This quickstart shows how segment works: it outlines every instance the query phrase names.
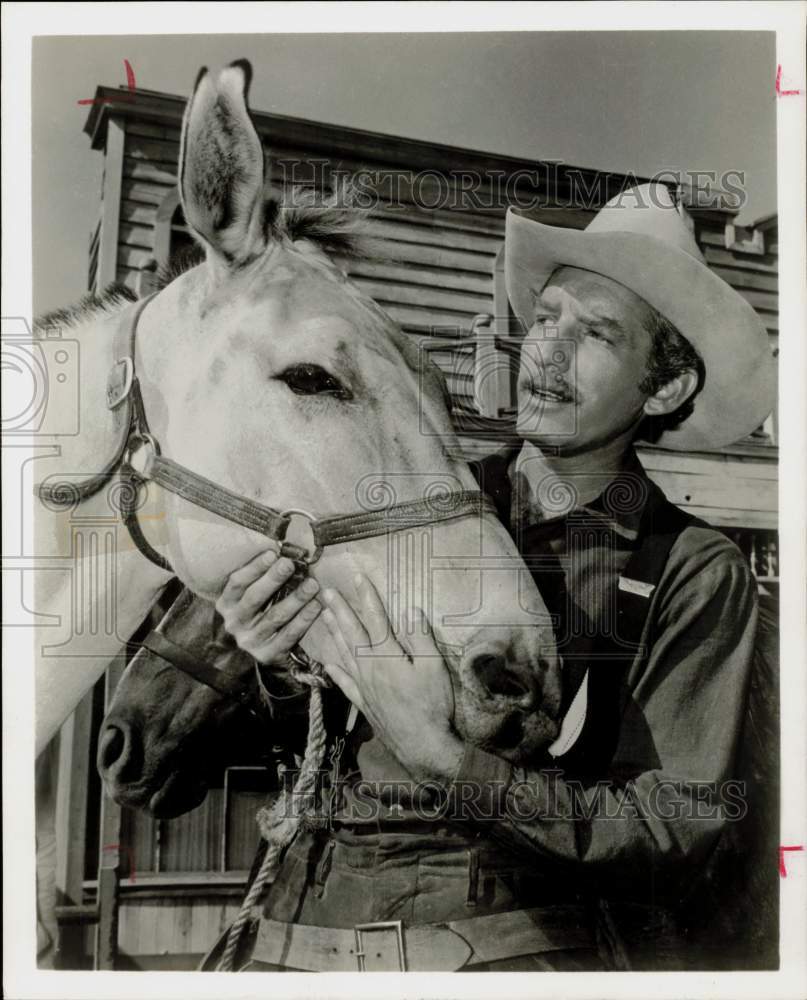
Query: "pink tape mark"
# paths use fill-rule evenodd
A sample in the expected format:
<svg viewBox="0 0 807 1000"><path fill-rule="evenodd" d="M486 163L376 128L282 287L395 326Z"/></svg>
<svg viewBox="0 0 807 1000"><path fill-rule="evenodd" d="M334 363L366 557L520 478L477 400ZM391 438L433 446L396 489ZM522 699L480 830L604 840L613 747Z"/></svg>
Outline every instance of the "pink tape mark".
<svg viewBox="0 0 807 1000"><path fill-rule="evenodd" d="M121 93L109 98L95 99L82 99L77 101L78 105L82 106L100 104L110 104L131 101L136 99L135 93ZM129 61L124 59L127 82L127 90L133 92L136 90L136 81L134 71Z"/></svg>
<svg viewBox="0 0 807 1000"><path fill-rule="evenodd" d="M777 96L791 96L798 95L802 92L799 89L781 90L782 67L780 63L777 68L775 87Z"/></svg>
<svg viewBox="0 0 807 1000"><path fill-rule="evenodd" d="M134 854L132 849L128 844L105 844L101 847L102 852L116 850L125 852L128 860L128 873L129 880L134 884L136 880L136 874L134 860Z"/></svg>
<svg viewBox="0 0 807 1000"><path fill-rule="evenodd" d="M787 872L785 864L785 852L800 852L804 851L804 845L797 845L787 846L779 845L779 875L784 878L787 877Z"/></svg>

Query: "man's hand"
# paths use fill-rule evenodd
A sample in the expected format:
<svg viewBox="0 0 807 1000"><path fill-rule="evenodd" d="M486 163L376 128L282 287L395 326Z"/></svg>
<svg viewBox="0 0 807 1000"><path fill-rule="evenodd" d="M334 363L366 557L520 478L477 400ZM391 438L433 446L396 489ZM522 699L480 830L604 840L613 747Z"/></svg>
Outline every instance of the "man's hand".
<svg viewBox="0 0 807 1000"><path fill-rule="evenodd" d="M332 634L341 660L340 664L326 664L326 671L347 697L365 716L378 737L414 779L450 779L457 773L463 754L463 744L451 730L450 723L454 710L453 689L447 669L422 612L416 611L406 641L407 649L394 634L383 605L372 583L365 577L356 577L360 605L354 609L336 592L327 589L322 596L327 606L323 618Z"/></svg>
<svg viewBox="0 0 807 1000"><path fill-rule="evenodd" d="M231 574L216 604L216 609L223 618L225 627L235 639L239 647L263 664L281 668L287 666L289 652L302 638L322 611L322 606L315 598L320 586L309 576L290 594L275 604L268 605L269 600L288 581L294 570L293 562L285 557L278 558L277 552L271 547Z"/></svg>

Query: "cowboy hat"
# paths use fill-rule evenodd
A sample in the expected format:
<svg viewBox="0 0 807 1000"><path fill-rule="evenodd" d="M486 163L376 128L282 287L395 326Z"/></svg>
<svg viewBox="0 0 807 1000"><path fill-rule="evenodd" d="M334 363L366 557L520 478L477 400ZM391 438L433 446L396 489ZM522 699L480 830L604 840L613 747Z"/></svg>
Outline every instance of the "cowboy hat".
<svg viewBox="0 0 807 1000"><path fill-rule="evenodd" d="M701 356L705 369L705 383L694 401L694 413L675 428L664 432L657 443L671 448L684 450L719 447L738 440L758 427L774 407L776 367L765 329L755 311L734 289L711 271L665 185L647 184L626 191L607 203L583 231L540 224L510 208L506 216L505 272L507 292L516 315L528 330L532 324L534 294L540 292L556 269L565 266L588 270L610 278L634 292L675 326Z"/></svg>

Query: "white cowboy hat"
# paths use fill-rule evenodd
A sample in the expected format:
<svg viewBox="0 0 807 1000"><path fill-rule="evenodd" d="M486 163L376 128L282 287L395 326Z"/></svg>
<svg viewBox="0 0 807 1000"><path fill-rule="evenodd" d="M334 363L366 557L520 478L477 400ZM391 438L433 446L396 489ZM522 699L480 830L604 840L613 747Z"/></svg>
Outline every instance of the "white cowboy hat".
<svg viewBox="0 0 807 1000"><path fill-rule="evenodd" d="M698 351L705 365L705 383L694 402L694 413L676 428L663 433L658 443L670 448L686 450L718 447L734 442L758 427L774 407L776 368L765 329L752 307L730 286L711 271L664 184L647 184L628 190L607 203L584 231L544 225L509 209L506 218L505 269L507 292L516 315L528 329L532 324L533 294L541 290L558 267L567 266L588 270L610 278L633 291L671 322Z"/></svg>

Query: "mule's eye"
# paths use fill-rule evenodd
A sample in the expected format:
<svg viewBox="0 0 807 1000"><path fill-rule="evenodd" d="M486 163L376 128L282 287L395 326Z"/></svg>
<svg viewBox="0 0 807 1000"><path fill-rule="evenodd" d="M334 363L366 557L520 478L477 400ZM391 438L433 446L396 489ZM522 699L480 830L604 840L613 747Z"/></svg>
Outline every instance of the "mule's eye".
<svg viewBox="0 0 807 1000"><path fill-rule="evenodd" d="M286 369L278 377L281 381L285 382L292 391L300 395L330 395L340 399L347 400L352 398L350 391L336 378L320 366L313 364L297 364Z"/></svg>

